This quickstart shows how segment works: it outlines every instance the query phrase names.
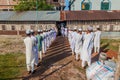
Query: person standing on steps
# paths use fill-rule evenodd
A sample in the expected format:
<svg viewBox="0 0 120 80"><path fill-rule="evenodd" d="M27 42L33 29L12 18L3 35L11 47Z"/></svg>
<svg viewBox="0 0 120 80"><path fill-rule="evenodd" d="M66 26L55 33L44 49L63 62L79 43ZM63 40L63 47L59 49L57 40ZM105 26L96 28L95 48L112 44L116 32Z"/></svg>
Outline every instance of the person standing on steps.
<svg viewBox="0 0 120 80"><path fill-rule="evenodd" d="M26 63L28 74L33 73L34 73L34 60L35 62L34 54L32 50L34 45L33 40L32 41L30 30L26 30L26 35L28 36L24 39L24 43L26 48Z"/></svg>

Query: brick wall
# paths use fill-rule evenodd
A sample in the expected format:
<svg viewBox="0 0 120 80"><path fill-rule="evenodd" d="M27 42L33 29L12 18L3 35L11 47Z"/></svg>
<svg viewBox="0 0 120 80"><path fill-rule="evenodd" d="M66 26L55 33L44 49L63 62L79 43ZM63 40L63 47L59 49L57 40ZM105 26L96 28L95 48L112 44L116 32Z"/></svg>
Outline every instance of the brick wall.
<svg viewBox="0 0 120 80"><path fill-rule="evenodd" d="M0 30L0 35L17 35L18 32L15 30ZM25 31L19 31L19 35L25 35Z"/></svg>
<svg viewBox="0 0 120 80"><path fill-rule="evenodd" d="M92 26L95 31L96 29L96 27L100 27L102 31L120 31L120 21L115 21L117 22L113 21L115 22L110 21L112 22L108 21L109 22L105 21L100 22L102 21L93 22L91 21L87 22L89 21L84 22L76 21L67 21L67 27L74 28L72 27L77 26L77 28L83 28L81 29L86 30L88 26Z"/></svg>

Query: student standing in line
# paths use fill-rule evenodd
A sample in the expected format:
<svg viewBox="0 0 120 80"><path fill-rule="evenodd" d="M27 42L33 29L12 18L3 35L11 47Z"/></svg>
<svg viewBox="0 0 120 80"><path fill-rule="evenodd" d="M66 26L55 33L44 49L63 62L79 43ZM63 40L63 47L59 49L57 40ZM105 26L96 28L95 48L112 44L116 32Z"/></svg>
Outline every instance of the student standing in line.
<svg viewBox="0 0 120 80"><path fill-rule="evenodd" d="M77 60L79 60L79 57L78 57L82 52L83 40L82 29L80 27L80 30L79 28L76 36L75 47L76 59Z"/></svg>
<svg viewBox="0 0 120 80"><path fill-rule="evenodd" d="M26 33L27 37L24 39L24 43L26 48L26 63L28 74L33 73L34 73L34 60L35 62L34 54L32 50L32 49L34 45L32 38L31 40L31 35L30 30L27 30Z"/></svg>
<svg viewBox="0 0 120 80"><path fill-rule="evenodd" d="M38 64L38 49L37 44L38 42L36 36L35 38L35 33L32 29L31 32L31 37L34 43L33 50L33 52L35 56L35 64L38 68L39 65Z"/></svg>
<svg viewBox="0 0 120 80"><path fill-rule="evenodd" d="M41 62L42 60L42 41L43 39L41 33L42 33L41 30L38 30L37 33L36 38L37 36L37 41L38 41L37 45L40 58Z"/></svg>
<svg viewBox="0 0 120 80"><path fill-rule="evenodd" d="M97 27L97 31L95 32L94 45L94 51L95 53L99 53L100 51L100 44L101 32L99 27Z"/></svg>
<svg viewBox="0 0 120 80"><path fill-rule="evenodd" d="M91 48L90 49L91 45L92 38L91 31L91 27L88 27L85 34L84 35L84 39L82 51L81 55L82 65L83 69L86 65L85 63L87 62L88 66L92 65L91 64L91 50L90 52Z"/></svg>

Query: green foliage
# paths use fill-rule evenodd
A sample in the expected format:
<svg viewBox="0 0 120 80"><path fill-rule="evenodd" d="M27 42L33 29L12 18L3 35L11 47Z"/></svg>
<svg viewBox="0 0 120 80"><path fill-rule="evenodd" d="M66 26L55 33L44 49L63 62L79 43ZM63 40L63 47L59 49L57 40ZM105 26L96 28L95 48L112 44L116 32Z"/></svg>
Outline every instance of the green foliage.
<svg viewBox="0 0 120 80"><path fill-rule="evenodd" d="M108 49L118 52L119 44L117 43L120 43L120 39L101 39L101 47L104 47L104 49ZM103 46L108 45L105 47Z"/></svg>
<svg viewBox="0 0 120 80"><path fill-rule="evenodd" d="M17 79L18 76L22 74L26 67L25 62L25 55L21 53L8 53L4 55L0 55L0 80L8 80Z"/></svg>
<svg viewBox="0 0 120 80"><path fill-rule="evenodd" d="M14 7L15 11L25 11L34 10L32 11L36 10L40 10L38 11L43 10L53 10L53 6L46 3L45 0L20 0L18 5L15 5Z"/></svg>

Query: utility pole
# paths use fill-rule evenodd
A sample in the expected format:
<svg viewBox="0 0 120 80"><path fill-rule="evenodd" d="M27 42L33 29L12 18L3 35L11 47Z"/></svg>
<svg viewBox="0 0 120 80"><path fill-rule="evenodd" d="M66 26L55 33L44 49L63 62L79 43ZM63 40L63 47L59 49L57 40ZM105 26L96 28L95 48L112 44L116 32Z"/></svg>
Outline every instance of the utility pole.
<svg viewBox="0 0 120 80"><path fill-rule="evenodd" d="M36 26L38 29L38 0L36 0Z"/></svg>

